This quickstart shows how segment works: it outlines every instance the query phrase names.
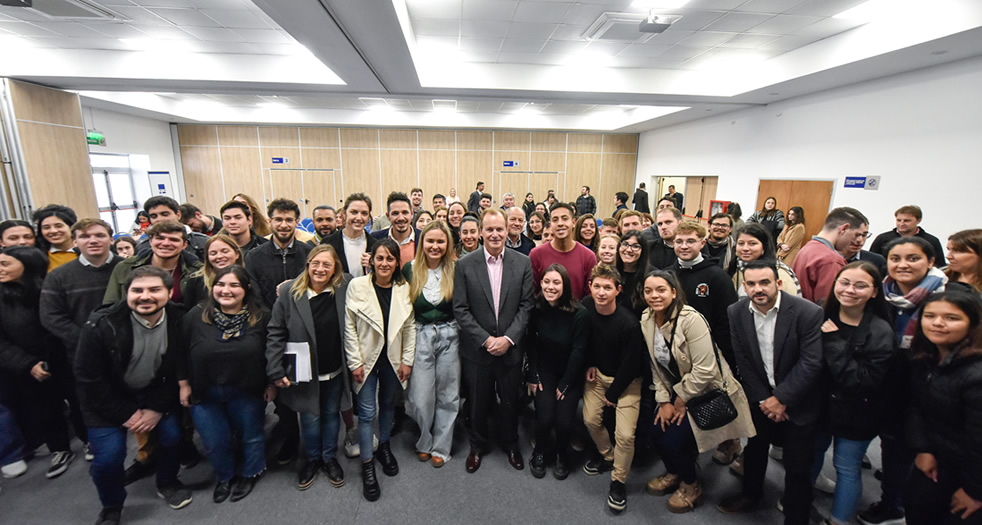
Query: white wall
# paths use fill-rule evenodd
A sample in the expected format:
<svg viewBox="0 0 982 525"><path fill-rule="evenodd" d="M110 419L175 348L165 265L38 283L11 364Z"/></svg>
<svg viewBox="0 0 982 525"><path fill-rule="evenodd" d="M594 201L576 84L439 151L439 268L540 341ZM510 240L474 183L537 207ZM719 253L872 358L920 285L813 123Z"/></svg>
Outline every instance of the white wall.
<svg viewBox="0 0 982 525"><path fill-rule="evenodd" d="M832 206L854 206L868 215L874 235L894 227L893 211L904 204L917 204L924 210L923 228L945 242L948 235L963 229L982 227L977 211L982 190L982 58L975 58L864 83L643 133L640 137L637 181L650 181L652 176L719 175L718 199L740 201L746 218L754 209L759 179L837 179ZM880 191L843 188L845 176L882 176ZM782 210L794 203L782 203Z"/></svg>
<svg viewBox="0 0 982 525"><path fill-rule="evenodd" d="M89 153L110 153L138 155L147 155L149 159L148 171L168 171L171 176L171 186L175 193L175 200L182 201L178 194L178 178L169 123L165 121L134 116L88 107L83 104L82 111L83 119L87 130L95 129L103 133L107 143L105 147L94 145L88 145Z"/></svg>

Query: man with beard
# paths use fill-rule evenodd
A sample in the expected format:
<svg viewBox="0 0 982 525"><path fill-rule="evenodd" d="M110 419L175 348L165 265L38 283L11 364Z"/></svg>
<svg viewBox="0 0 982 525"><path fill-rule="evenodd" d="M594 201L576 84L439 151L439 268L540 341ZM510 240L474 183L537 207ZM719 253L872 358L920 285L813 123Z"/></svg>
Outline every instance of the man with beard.
<svg viewBox="0 0 982 525"><path fill-rule="evenodd" d="M410 195L412 207L412 213L415 214L416 212L423 211L422 203L423 199L423 190L420 188L412 188Z"/></svg>
<svg viewBox="0 0 982 525"><path fill-rule="evenodd" d="M297 277L305 268L307 255L311 249L309 245L296 239L296 228L300 213L298 204L294 201L286 199L276 199L269 204L267 209L270 225L273 231L271 237L272 241L255 248L246 255L245 265L257 289L267 306L271 308L277 297L277 287L283 282Z"/></svg>
<svg viewBox="0 0 982 525"><path fill-rule="evenodd" d="M667 208L657 213L656 217L656 221L653 226L657 227L659 237L649 242L649 256L652 267L664 270L675 264L677 258L674 249L675 232L682 220L682 214L677 208Z"/></svg>
<svg viewBox="0 0 982 525"><path fill-rule="evenodd" d="M412 260L415 256L416 249L419 244L420 231L414 228L411 223L413 215L410 198L400 192L391 192L387 199L387 216L392 225L388 228L371 234L377 241L389 237L400 247L400 265Z"/></svg>
<svg viewBox="0 0 982 525"><path fill-rule="evenodd" d="M192 204L188 203L184 203L179 208L182 223L190 227L193 232L204 234L210 237L221 231L223 224L221 220L213 216L203 214L199 208Z"/></svg>
<svg viewBox="0 0 982 525"><path fill-rule="evenodd" d="M328 205L319 205L313 209L312 216L313 223L315 230L315 236L314 243L319 244L337 229L337 214L335 209Z"/></svg>
<svg viewBox="0 0 982 525"><path fill-rule="evenodd" d="M163 221L175 221L184 224L180 205L173 199L166 196L158 195L147 199L144 203L144 210L148 215L151 226ZM187 245L185 249L199 260L204 260L204 246L208 239L207 235L193 231L190 226L185 225ZM150 250L149 239L145 238L138 243L135 249L138 257L146 255Z"/></svg>
<svg viewBox="0 0 982 525"><path fill-rule="evenodd" d="M733 218L725 213L717 213L710 218L709 225L709 236L703 251L708 258L715 258L723 269L728 269L734 255L734 243L731 235Z"/></svg>

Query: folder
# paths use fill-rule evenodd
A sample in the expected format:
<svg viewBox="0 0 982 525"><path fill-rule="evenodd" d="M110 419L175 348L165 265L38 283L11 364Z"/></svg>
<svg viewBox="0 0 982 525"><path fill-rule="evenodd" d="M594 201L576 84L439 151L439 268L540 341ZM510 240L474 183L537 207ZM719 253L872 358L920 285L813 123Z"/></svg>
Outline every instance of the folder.
<svg viewBox="0 0 982 525"><path fill-rule="evenodd" d="M284 363L288 378L293 382L308 382L312 380L312 371L309 342L288 342L284 356Z"/></svg>

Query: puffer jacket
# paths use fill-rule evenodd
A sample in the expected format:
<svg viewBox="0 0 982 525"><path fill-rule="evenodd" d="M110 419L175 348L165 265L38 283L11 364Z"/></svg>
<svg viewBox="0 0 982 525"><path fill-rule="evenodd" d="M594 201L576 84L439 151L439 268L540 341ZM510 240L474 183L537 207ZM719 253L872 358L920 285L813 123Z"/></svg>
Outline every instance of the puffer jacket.
<svg viewBox="0 0 982 525"><path fill-rule="evenodd" d="M932 453L938 461L939 469L949 471L969 496L976 500L982 500L982 348L962 347L952 352L941 364L916 360L911 366L912 405L908 420L908 446L916 453Z"/></svg>

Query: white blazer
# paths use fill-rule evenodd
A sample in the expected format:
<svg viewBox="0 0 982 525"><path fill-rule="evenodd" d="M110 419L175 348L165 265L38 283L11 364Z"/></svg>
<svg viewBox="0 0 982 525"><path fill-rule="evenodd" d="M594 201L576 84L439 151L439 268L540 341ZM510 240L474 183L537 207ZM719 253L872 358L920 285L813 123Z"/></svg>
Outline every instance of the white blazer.
<svg viewBox="0 0 982 525"><path fill-rule="evenodd" d="M401 364L413 366L414 360L416 335L415 322L412 303L409 297L409 284L392 285L392 295L387 334L383 334L383 317L370 275L353 278L348 286L345 304L344 346L348 368L353 371L363 366L366 375L374 368L382 352L383 342L387 342L387 358L396 375ZM354 382L355 391L359 392L363 384ZM402 387L406 388L406 382L402 382Z"/></svg>

